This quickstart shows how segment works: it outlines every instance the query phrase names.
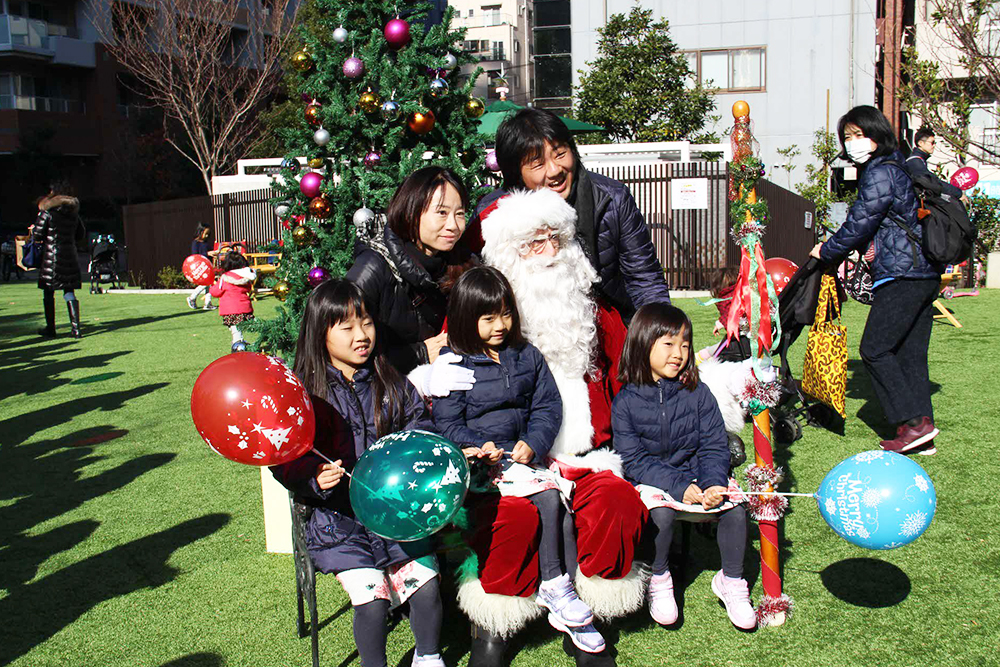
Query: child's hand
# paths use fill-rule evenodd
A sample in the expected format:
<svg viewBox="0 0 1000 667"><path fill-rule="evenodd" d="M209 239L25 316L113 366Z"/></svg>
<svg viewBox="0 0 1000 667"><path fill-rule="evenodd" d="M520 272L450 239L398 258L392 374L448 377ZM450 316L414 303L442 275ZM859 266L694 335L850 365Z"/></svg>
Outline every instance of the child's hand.
<svg viewBox="0 0 1000 667"><path fill-rule="evenodd" d="M704 490L702 502L703 508L707 510L712 509L720 505L723 501L724 495L727 491L726 487L715 485Z"/></svg>
<svg viewBox="0 0 1000 667"><path fill-rule="evenodd" d="M341 466L343 460L339 459L332 463L325 463L319 466L316 476L316 480L319 487L323 490L331 489L339 483L344 473L344 469Z"/></svg>
<svg viewBox="0 0 1000 667"><path fill-rule="evenodd" d="M513 450L511 457L514 462L525 464L530 463L534 457L534 452L526 442L522 441L518 441Z"/></svg>
<svg viewBox="0 0 1000 667"><path fill-rule="evenodd" d="M717 319L713 328L712 332L713 336L718 336L721 332L725 330L725 325L721 321Z"/></svg>
<svg viewBox="0 0 1000 667"><path fill-rule="evenodd" d="M697 504L703 502L703 492L696 484L691 483L684 492L682 500L687 504Z"/></svg>
<svg viewBox="0 0 1000 667"><path fill-rule="evenodd" d="M486 443L481 447L484 455L488 460L490 464L495 464L499 462L503 456L504 451L496 447L494 442L491 441Z"/></svg>
<svg viewBox="0 0 1000 667"><path fill-rule="evenodd" d="M484 457L484 453L482 449L478 447L466 447L461 450L464 456L470 461L474 459L480 459Z"/></svg>

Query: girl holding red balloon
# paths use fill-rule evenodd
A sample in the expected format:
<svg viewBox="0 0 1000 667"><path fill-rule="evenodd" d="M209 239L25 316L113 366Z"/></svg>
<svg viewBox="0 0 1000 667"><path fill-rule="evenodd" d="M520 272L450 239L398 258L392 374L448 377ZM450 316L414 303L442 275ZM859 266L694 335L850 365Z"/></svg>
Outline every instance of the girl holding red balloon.
<svg viewBox="0 0 1000 667"><path fill-rule="evenodd" d="M198 223L195 236L191 245L191 257L202 257L210 263L212 257L216 254L208 240L211 235L211 228L203 223ZM210 283L200 284L199 282L186 299L188 306L192 309L197 309L197 299L204 296L203 310L214 310L211 300L211 294L209 293Z"/></svg>
<svg viewBox="0 0 1000 667"><path fill-rule="evenodd" d="M219 312L225 326L229 328L232 335L232 352L246 350L246 345L238 325L254 318L253 307L250 294L256 274L242 254L235 250L230 250L223 258L221 267L223 274L216 283L210 286L210 295L218 298L220 303Z"/></svg>
<svg viewBox="0 0 1000 667"><path fill-rule="evenodd" d="M315 448L326 456L310 452L291 462L272 467L275 478L295 494L298 502L314 507L307 521L306 536L310 555L318 570L334 574L349 595L354 612L354 636L361 662L367 667L386 667L386 617L390 609L409 601L411 626L416 642L413 666L444 667L438 648L442 615L437 560L422 541L404 544L375 535L355 519L344 475L353 467L359 456L379 438L397 431L415 429L434 430L426 406L415 388L389 363L377 343L374 321L368 313L361 289L346 280L329 280L316 288L307 301L297 344L294 370L312 397L316 415Z"/></svg>

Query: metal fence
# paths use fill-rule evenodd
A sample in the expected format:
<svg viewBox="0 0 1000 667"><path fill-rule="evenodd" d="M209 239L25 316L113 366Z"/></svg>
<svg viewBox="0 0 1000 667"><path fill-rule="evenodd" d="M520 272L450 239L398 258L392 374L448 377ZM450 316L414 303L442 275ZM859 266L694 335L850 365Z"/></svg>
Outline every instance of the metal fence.
<svg viewBox="0 0 1000 667"><path fill-rule="evenodd" d="M250 251L256 251L258 247L275 241L281 238L279 222L272 206L269 201L274 195L274 191L268 188L215 195L212 200L215 239L220 242L246 242Z"/></svg>

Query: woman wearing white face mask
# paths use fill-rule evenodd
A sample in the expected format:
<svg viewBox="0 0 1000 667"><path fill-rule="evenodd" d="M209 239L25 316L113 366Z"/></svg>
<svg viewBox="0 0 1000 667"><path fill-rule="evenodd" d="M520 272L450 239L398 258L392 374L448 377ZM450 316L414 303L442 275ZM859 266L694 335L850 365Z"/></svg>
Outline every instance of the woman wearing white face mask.
<svg viewBox="0 0 1000 667"><path fill-rule="evenodd" d="M892 128L883 114L872 106L858 106L839 119L838 132L845 153L858 169L858 198L851 208L846 222L829 240L814 247L811 255L829 264L838 265L851 250L865 251L874 242L875 256L873 263L874 298L860 345L860 352L887 420L896 430L895 437L881 442L882 449L902 453L936 454L933 440L939 431L934 425L927 360L932 323L932 305L937 295L943 267L935 265L926 258L919 243L910 237L922 238L921 223L917 216L918 203Z"/></svg>

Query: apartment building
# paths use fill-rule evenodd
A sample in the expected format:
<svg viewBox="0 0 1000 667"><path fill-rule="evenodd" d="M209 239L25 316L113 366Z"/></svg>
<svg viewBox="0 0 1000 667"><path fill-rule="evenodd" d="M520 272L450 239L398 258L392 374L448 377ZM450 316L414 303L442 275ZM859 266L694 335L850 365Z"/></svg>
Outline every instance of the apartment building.
<svg viewBox="0 0 1000 667"><path fill-rule="evenodd" d="M486 71L475 82L474 95L488 101L500 99L501 94L509 100L522 105L529 103L533 96L533 69L531 65L531 31L533 12L533 0L449 0L455 11L451 24L452 28L463 28L467 30L463 47L479 60L476 64L463 66L463 74L470 76L477 67L482 67Z"/></svg>

